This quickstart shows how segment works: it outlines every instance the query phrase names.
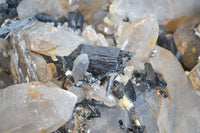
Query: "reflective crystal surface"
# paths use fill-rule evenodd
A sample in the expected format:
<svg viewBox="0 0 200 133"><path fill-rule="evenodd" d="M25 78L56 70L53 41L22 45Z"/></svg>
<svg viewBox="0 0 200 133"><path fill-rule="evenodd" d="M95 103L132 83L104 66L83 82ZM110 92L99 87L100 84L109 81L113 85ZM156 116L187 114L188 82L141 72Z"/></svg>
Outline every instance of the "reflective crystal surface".
<svg viewBox="0 0 200 133"><path fill-rule="evenodd" d="M74 107L77 100L76 96L70 92L50 85L37 82L30 83L26 83L13 85L1 90L0 91L0 113L1 117L0 122L0 132L4 133L5 132L15 133L26 132L32 133L41 132L45 133L50 132L55 130L64 124L71 116Z"/></svg>

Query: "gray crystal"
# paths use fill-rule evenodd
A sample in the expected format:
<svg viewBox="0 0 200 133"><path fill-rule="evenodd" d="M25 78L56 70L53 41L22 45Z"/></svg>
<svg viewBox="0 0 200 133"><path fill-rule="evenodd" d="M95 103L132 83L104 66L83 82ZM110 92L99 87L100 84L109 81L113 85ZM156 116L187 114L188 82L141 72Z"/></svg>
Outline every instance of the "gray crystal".
<svg viewBox="0 0 200 133"><path fill-rule="evenodd" d="M89 61L88 56L87 54L82 54L78 56L75 60L73 66L73 71L72 69L73 75L73 77L75 81L75 83L79 81L79 80L83 80L84 78L84 74L85 74L87 70L89 65Z"/></svg>
<svg viewBox="0 0 200 133"><path fill-rule="evenodd" d="M0 91L0 113L1 117L0 122L0 132L4 132L17 133L27 132L32 133L41 132L45 133L54 131L61 126L70 118L77 99L75 95L68 91L45 84L37 82L27 83L14 85L1 90Z"/></svg>

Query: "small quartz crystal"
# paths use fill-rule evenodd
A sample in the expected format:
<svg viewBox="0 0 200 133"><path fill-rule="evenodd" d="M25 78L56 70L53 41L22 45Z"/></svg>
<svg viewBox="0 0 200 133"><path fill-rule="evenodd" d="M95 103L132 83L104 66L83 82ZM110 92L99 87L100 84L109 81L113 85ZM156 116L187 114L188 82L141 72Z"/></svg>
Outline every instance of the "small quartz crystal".
<svg viewBox="0 0 200 133"><path fill-rule="evenodd" d="M155 44L158 36L159 29L157 20L156 16L152 15L150 15L127 24L120 30L118 30L118 32L116 36L117 46L117 47L122 49L123 50L129 51L133 53L133 58L134 58L140 61L144 61L148 59L152 50L153 50Z"/></svg>
<svg viewBox="0 0 200 133"><path fill-rule="evenodd" d="M75 59L72 72L73 73L72 77L73 76L75 83L79 81L79 80L83 80L84 78L84 76L88 68L89 64L89 60L87 54L82 54L80 55Z"/></svg>

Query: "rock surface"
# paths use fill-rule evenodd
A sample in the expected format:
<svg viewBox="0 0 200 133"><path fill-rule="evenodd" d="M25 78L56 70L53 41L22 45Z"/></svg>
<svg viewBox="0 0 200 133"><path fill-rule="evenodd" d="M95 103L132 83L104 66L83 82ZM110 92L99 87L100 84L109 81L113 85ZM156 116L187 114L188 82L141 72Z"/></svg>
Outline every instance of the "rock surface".
<svg viewBox="0 0 200 133"><path fill-rule="evenodd" d="M182 56L182 62L184 67L188 70L190 70L197 64L198 58L200 55L200 39L199 37L195 35L195 31L192 29L184 28L180 28L174 33L173 38L175 43L178 50Z"/></svg>
<svg viewBox="0 0 200 133"><path fill-rule="evenodd" d="M190 80L192 84L194 90L199 91L200 91L200 63L198 63L191 71L188 75L188 77Z"/></svg>
<svg viewBox="0 0 200 133"><path fill-rule="evenodd" d="M19 84L8 87L4 89L0 90L0 105L1 107L0 112L1 116L0 125L0 132L9 132L13 133L20 132L27 132L32 133L41 132L45 133L54 131L67 121L71 116L74 107L77 99L75 95L67 91L45 84L37 82L31 83Z"/></svg>
<svg viewBox="0 0 200 133"><path fill-rule="evenodd" d="M150 54L153 49L157 39L159 30L158 24L156 16L152 15L145 17L130 23L129 23L126 25L120 30L118 30L118 32L116 36L116 40L118 44L117 47L127 51L133 52L133 57L138 60L143 61L147 60L150 55Z"/></svg>

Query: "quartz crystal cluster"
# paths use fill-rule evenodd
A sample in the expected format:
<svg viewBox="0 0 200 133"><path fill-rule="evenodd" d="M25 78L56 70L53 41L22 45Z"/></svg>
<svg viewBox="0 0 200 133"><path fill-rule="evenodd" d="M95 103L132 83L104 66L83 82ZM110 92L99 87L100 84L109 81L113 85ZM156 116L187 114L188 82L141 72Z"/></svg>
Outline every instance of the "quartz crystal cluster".
<svg viewBox="0 0 200 133"><path fill-rule="evenodd" d="M87 0L83 1L77 0L0 0L0 133L83 133L87 132L96 133L124 133L128 132L137 133L196 133L200 132L200 101L199 103L200 89L200 2L196 0L178 0L174 1L168 0Z"/></svg>

